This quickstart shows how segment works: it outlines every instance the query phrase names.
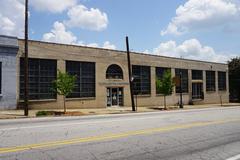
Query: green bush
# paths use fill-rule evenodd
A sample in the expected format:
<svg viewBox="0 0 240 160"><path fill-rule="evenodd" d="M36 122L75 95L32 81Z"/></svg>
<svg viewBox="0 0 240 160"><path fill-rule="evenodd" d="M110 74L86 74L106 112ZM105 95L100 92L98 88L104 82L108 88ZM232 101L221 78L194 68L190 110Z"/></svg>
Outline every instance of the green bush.
<svg viewBox="0 0 240 160"><path fill-rule="evenodd" d="M55 114L51 111L38 111L36 114L37 118L39 116L47 116Z"/></svg>

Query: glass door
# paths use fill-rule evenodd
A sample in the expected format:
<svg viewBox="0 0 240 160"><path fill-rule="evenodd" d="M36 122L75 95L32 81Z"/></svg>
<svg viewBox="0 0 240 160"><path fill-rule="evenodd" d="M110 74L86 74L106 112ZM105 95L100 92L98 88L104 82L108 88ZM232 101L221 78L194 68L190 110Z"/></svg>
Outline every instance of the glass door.
<svg viewBox="0 0 240 160"><path fill-rule="evenodd" d="M118 106L118 88L112 88L112 96L111 94L112 102L112 106Z"/></svg>
<svg viewBox="0 0 240 160"><path fill-rule="evenodd" d="M118 94L119 104L117 105L122 106L123 106L123 88L118 88Z"/></svg>
<svg viewBox="0 0 240 160"><path fill-rule="evenodd" d="M123 106L123 88L107 88L107 106L111 107L112 106Z"/></svg>
<svg viewBox="0 0 240 160"><path fill-rule="evenodd" d="M112 106L111 92L111 88L107 88L107 105L108 107Z"/></svg>

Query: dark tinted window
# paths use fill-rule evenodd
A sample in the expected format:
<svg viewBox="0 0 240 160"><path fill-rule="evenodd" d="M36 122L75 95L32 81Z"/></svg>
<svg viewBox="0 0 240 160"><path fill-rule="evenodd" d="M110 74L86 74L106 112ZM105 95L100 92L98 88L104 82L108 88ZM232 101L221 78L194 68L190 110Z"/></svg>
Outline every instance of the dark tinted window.
<svg viewBox="0 0 240 160"><path fill-rule="evenodd" d="M151 94L151 84L150 71L150 67L148 66L143 66L133 65L132 68L132 72L134 79L133 88L134 94L138 94L142 95L147 94Z"/></svg>
<svg viewBox="0 0 240 160"><path fill-rule="evenodd" d="M56 99L56 93L54 93L53 88L53 81L56 80L57 72L57 61L55 60L40 59L36 59L30 58L28 64L29 62L29 99L31 100L50 99ZM21 58L20 61L20 99L24 99L24 58Z"/></svg>
<svg viewBox="0 0 240 160"><path fill-rule="evenodd" d="M176 77L180 77L181 74L181 79L182 93L188 93L188 70L186 69L175 69L175 75ZM181 92L180 87L181 86L176 86L176 93L180 93Z"/></svg>
<svg viewBox="0 0 240 160"><path fill-rule="evenodd" d="M215 77L215 71L206 71L206 91L215 91L216 90Z"/></svg>
<svg viewBox="0 0 240 160"><path fill-rule="evenodd" d="M114 64L110 65L107 69L106 74L106 78L109 79L123 79L123 72L120 66L116 65L117 64Z"/></svg>
<svg viewBox="0 0 240 160"><path fill-rule="evenodd" d="M218 89L221 91L225 91L226 89L226 72L220 72L219 70L218 75Z"/></svg>
<svg viewBox="0 0 240 160"><path fill-rule="evenodd" d="M200 70L192 70L192 80L202 80L203 78L203 72Z"/></svg>
<svg viewBox="0 0 240 160"><path fill-rule="evenodd" d="M84 62L70 61L66 61L66 70L69 74L74 75L76 75L77 79L76 81L76 85L73 91L74 92L67 97L69 98L74 98L91 97L95 97L95 63L91 62Z"/></svg>
<svg viewBox="0 0 240 160"><path fill-rule="evenodd" d="M171 73L171 69L169 68L160 67L156 67L156 78L161 79L162 78L165 71L170 71Z"/></svg>

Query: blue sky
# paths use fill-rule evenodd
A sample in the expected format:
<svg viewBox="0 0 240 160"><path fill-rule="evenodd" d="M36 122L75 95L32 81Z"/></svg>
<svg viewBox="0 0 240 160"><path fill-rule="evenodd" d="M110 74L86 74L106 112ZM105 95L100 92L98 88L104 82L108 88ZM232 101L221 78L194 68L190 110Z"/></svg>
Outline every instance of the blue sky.
<svg viewBox="0 0 240 160"><path fill-rule="evenodd" d="M52 42L81 45L121 50L125 50L125 36L128 35L130 40L130 46L131 50L151 54L186 58L190 59L205 60L219 62L226 62L230 57L240 56L240 47L239 42L240 34L240 4L239 0L175 0L168 1L148 0L73 0L30 0L30 17L29 21L30 33L30 38L36 40L40 40ZM24 4L24 0L0 0L0 34L15 35L13 36L23 37Z"/></svg>
<svg viewBox="0 0 240 160"><path fill-rule="evenodd" d="M120 0L116 1L108 0L88 0L81 3L82 4L89 8L99 8L103 12L107 13L109 23L107 28L104 30L99 32L76 28L70 30L80 39L88 43L97 43L101 44L105 41L109 41L117 46L118 49L125 49L125 36L128 35L131 41L131 45L134 50L144 51L145 50L157 46L160 42L169 39L166 37L161 37L160 34L161 29L164 28L175 14L176 8L184 1L178 0L171 0L171 2L161 4L159 0L153 0L150 4L148 0L142 0L140 4L138 0ZM32 39L41 39L43 34L50 31L52 27L52 24L56 21L62 21L66 19L67 10L61 14L52 14L48 12L37 12L32 9L31 10L30 28L36 33L30 35ZM39 19L41 19L41 23L46 25L39 25Z"/></svg>

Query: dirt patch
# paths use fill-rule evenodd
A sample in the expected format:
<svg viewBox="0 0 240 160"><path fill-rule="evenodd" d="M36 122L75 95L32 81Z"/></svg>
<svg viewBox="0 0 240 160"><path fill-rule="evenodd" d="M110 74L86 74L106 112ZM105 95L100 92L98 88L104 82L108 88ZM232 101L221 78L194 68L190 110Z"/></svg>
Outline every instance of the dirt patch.
<svg viewBox="0 0 240 160"><path fill-rule="evenodd" d="M62 111L62 115L65 116L79 116L86 115L84 113L77 111L73 111L75 112L69 112L63 113Z"/></svg>
<svg viewBox="0 0 240 160"><path fill-rule="evenodd" d="M169 107L165 109L166 108L155 107L151 107L150 109L163 111L172 110L176 110L180 108L177 107Z"/></svg>

